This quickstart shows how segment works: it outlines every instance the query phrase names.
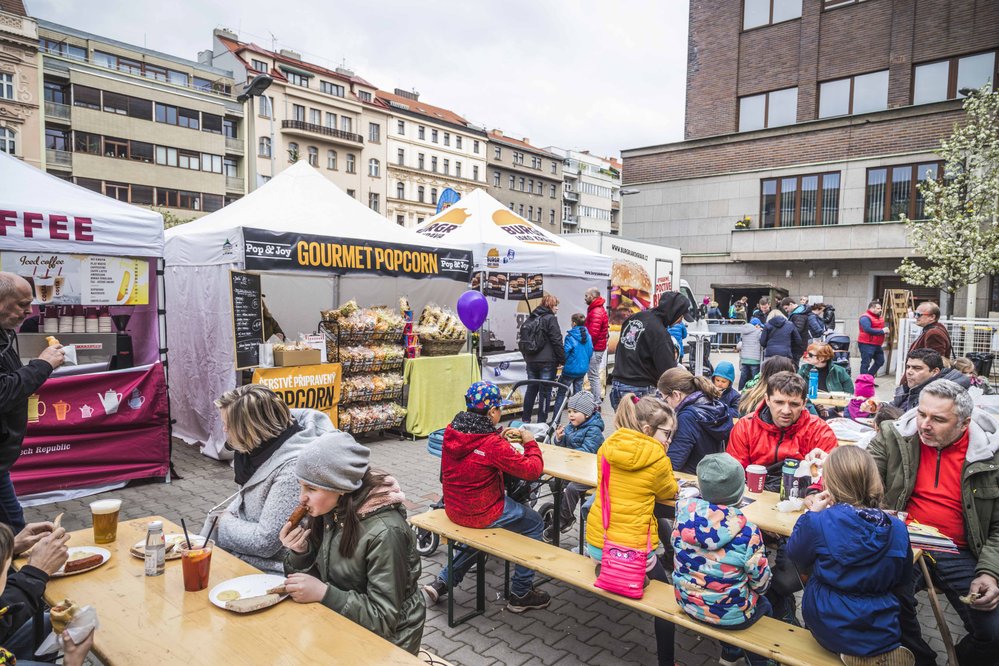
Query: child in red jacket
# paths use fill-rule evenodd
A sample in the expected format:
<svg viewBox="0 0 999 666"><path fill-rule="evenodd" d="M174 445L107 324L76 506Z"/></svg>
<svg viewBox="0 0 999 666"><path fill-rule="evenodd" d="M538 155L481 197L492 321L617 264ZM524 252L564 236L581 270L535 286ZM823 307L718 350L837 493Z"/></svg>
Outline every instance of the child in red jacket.
<svg viewBox="0 0 999 666"><path fill-rule="evenodd" d="M541 452L531 432L522 428L518 430L523 448L522 454L497 429L503 404L498 386L487 382L475 382L466 393L466 411L458 414L445 430L441 464L444 504L447 515L454 523L471 528L502 527L540 541L543 530L543 521L540 515L529 507L514 501L504 494L503 473L530 481L538 479L544 469ZM512 579L507 610L517 613L547 607L550 602L549 594L532 588L534 572L517 564ZM452 571L445 567L431 584L423 588L429 605L433 605L447 592L449 576L457 586L475 561L477 551L465 547L454 559Z"/></svg>

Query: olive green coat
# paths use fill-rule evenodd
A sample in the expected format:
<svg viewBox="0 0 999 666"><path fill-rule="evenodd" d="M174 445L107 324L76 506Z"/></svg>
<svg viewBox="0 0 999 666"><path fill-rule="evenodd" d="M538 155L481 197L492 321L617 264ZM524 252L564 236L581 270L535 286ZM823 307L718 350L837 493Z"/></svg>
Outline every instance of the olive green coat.
<svg viewBox="0 0 999 666"><path fill-rule="evenodd" d="M839 392L853 394L854 390L854 384L850 377L849 373L842 367L833 363L830 361L828 365L828 372L826 382L828 391L833 392ZM809 374L813 366L807 363L803 363L797 373L807 381L809 380Z"/></svg>
<svg viewBox="0 0 999 666"><path fill-rule="evenodd" d="M969 444L962 476L961 492L968 549L977 559L976 574L988 573L999 581L999 421L985 412L975 408L969 428ZM887 509L904 510L913 491L919 463L920 441L916 427L916 410L912 409L895 422L887 421L881 424L880 431L870 443L868 450L875 459L886 489L885 504Z"/></svg>
<svg viewBox="0 0 999 666"><path fill-rule="evenodd" d="M340 557L339 550L342 531L331 513L323 516L324 532L319 551L300 554L289 551L285 560L285 573L307 573L315 575L328 585L322 604L413 654L419 652L425 618L425 604L418 582L421 572L421 559L416 550L414 536L406 520L405 509L396 503L361 516L358 546L351 558Z"/></svg>

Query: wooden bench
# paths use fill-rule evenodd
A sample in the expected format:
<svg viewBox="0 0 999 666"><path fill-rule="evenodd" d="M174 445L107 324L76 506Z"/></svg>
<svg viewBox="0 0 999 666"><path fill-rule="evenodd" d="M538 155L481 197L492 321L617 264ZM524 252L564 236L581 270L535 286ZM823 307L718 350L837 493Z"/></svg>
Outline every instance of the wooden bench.
<svg viewBox="0 0 999 666"><path fill-rule="evenodd" d="M594 586L595 576L594 560L501 528L479 529L461 527L451 522L442 509L410 516L409 523L439 535L448 540L448 565L453 563L453 546L456 541L502 559L509 563L520 564L542 574L702 634L771 658L783 664L809 666L841 664L839 656L820 647L808 630L767 617L762 618L749 628L738 630L724 630L696 621L678 607L672 586L659 581L651 581L642 598L637 600L611 594ZM477 576L476 611L454 622L451 627L485 610L484 560L483 556L478 559ZM453 621L453 590L449 580L449 624Z"/></svg>

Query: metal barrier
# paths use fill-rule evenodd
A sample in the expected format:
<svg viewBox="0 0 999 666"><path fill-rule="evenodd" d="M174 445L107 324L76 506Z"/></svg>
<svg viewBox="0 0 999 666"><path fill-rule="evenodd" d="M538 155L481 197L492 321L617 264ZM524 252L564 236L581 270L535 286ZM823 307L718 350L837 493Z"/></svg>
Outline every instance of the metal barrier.
<svg viewBox="0 0 999 666"><path fill-rule="evenodd" d="M705 319L709 331L716 334L711 343L712 351L720 351L723 349L734 350L737 344L741 339L743 328L747 322L742 319Z"/></svg>
<svg viewBox="0 0 999 666"><path fill-rule="evenodd" d="M999 377L999 364L991 363L999 354L999 320L990 319L953 318L939 321L946 329L951 339L953 357L967 357L975 361L977 366L987 371L990 377ZM901 382L909 347L918 337L922 329L916 325L914 318L900 321L898 340L901 344L897 345L898 352L893 355L892 361L895 365L896 381Z"/></svg>

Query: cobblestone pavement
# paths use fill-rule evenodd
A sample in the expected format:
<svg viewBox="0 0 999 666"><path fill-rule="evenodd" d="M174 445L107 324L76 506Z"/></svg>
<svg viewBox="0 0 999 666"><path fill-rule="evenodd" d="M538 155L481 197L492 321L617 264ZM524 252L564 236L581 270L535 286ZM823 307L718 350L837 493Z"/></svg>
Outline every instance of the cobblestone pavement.
<svg viewBox="0 0 999 666"><path fill-rule="evenodd" d="M542 585L552 596L550 608L518 615L506 611L501 599L503 564L491 558L487 563L487 612L453 629L447 626L445 602L428 610L423 647L459 666L539 664L565 666L580 664L648 665L656 663L652 620L621 605L553 580ZM236 490L229 464L202 457L196 448L176 442L172 459L181 478L169 483L139 483L105 495L123 499L122 520L158 514L177 523L184 517L190 529L200 530L206 511ZM440 497L439 460L428 453L425 440L411 441L391 438L361 438L372 449L372 464L397 476L405 492L409 512L422 512ZM676 635L677 662L686 666L717 663L719 652L718 642L681 628ZM49 519L64 511L63 524L71 531L89 526L89 503L100 495L46 506L28 508L25 512L29 521ZM924 593L920 597L920 612L924 635L944 661L945 652ZM446 561L446 547L440 548L434 556L424 560L422 583L430 582ZM474 601L474 575L467 577L455 599L465 609ZM957 616L941 595L952 634L957 639L965 633ZM577 546L578 533L574 529L562 537L565 546ZM607 423L612 424L612 414L607 403L602 412ZM879 396L892 383L882 376Z"/></svg>

